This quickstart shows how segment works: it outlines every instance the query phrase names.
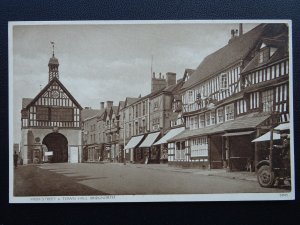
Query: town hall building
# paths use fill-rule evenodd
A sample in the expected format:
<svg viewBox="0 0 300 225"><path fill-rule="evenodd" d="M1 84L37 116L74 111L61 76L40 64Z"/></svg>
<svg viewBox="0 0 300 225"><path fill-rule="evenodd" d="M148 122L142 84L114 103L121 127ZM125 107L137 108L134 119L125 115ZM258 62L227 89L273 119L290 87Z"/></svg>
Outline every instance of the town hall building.
<svg viewBox="0 0 300 225"><path fill-rule="evenodd" d="M82 108L79 104L65 87L59 80L59 73L58 69L59 65L58 59L54 56L54 44L53 47L53 52L48 64L49 70L49 77L48 84L33 98L22 98L21 123L21 156L24 164L47 162L57 163L64 162L74 163L81 162L82 158L81 117L81 112Z"/></svg>

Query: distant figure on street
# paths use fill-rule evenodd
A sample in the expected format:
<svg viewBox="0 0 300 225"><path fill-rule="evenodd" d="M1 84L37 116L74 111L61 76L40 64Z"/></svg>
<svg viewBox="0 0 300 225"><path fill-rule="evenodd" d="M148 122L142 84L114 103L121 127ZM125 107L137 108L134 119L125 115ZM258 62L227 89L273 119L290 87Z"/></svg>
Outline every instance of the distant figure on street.
<svg viewBox="0 0 300 225"><path fill-rule="evenodd" d="M17 168L18 160L18 155L15 150L14 155L14 167Z"/></svg>

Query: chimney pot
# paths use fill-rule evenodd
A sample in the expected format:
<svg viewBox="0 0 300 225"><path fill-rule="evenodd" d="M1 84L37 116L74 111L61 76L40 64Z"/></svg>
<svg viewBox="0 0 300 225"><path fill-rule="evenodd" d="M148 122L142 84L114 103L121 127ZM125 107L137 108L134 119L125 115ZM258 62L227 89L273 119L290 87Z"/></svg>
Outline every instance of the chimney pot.
<svg viewBox="0 0 300 225"><path fill-rule="evenodd" d="M100 102L100 109L104 109L104 102Z"/></svg>
<svg viewBox="0 0 300 225"><path fill-rule="evenodd" d="M106 103L106 107L109 108L113 106L113 101L107 101Z"/></svg>
<svg viewBox="0 0 300 225"><path fill-rule="evenodd" d="M172 86L170 85L175 85L176 83L176 73L171 72L167 72L166 75L167 87Z"/></svg>
<svg viewBox="0 0 300 225"><path fill-rule="evenodd" d="M243 34L243 24L241 22L239 25L239 36L242 36Z"/></svg>

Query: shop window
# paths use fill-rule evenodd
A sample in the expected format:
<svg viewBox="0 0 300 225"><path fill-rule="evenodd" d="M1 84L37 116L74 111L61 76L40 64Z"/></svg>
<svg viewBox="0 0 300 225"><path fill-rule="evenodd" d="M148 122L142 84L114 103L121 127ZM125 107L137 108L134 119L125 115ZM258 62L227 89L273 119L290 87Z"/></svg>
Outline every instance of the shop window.
<svg viewBox="0 0 300 225"><path fill-rule="evenodd" d="M202 138L197 138L193 139L190 141L191 145L191 157L207 157L208 155L208 144L207 137L200 137Z"/></svg>

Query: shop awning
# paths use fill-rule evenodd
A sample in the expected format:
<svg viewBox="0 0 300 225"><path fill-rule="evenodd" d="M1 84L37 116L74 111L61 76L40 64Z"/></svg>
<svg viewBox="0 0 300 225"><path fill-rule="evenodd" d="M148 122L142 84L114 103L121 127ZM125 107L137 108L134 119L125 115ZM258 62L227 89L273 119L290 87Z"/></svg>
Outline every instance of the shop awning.
<svg viewBox="0 0 300 225"><path fill-rule="evenodd" d="M221 136L224 136L222 137L236 136L241 136L250 134L254 132L255 131L244 131L246 132L241 132L227 133Z"/></svg>
<svg viewBox="0 0 300 225"><path fill-rule="evenodd" d="M181 127L179 128L171 129L170 131L159 140L152 145L157 145L167 143L167 139L168 140L174 137L185 130L185 127Z"/></svg>
<svg viewBox="0 0 300 225"><path fill-rule="evenodd" d="M274 128L274 130L289 130L290 128L290 123L284 123L282 124L281 124Z"/></svg>
<svg viewBox="0 0 300 225"><path fill-rule="evenodd" d="M271 136L271 132L270 131L265 134L253 140L252 142L259 142L266 141L270 141ZM273 133L273 140L279 140L280 138L280 134L278 134L274 132Z"/></svg>
<svg viewBox="0 0 300 225"><path fill-rule="evenodd" d="M154 132L156 133L151 133L147 135L147 136L140 146L138 147L151 147L153 143L154 143L158 136L159 136L160 132Z"/></svg>
<svg viewBox="0 0 300 225"><path fill-rule="evenodd" d="M271 132L270 131L265 134L253 140L252 142L271 141L270 140L271 136ZM281 124L274 128L274 130L286 130L290 129L290 124L288 123L285 123ZM279 134L275 132L273 132L273 140L279 140L280 138L280 134Z"/></svg>
<svg viewBox="0 0 300 225"><path fill-rule="evenodd" d="M138 136L132 137L125 147L124 149L128 149L136 147L141 141L144 136L145 135L142 135Z"/></svg>

